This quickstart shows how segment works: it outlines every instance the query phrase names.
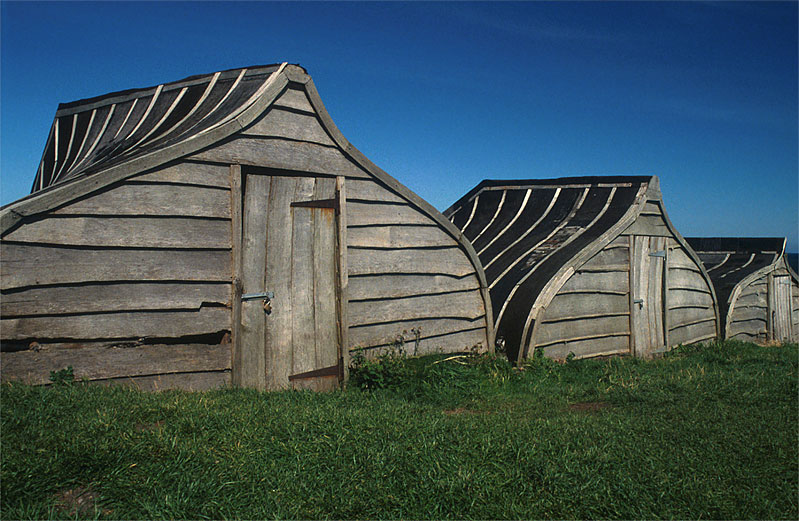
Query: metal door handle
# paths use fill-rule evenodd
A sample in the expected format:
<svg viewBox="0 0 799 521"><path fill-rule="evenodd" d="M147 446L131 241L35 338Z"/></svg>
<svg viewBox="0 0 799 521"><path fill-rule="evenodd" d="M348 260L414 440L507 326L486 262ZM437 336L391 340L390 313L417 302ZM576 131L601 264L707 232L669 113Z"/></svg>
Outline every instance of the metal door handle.
<svg viewBox="0 0 799 521"><path fill-rule="evenodd" d="M644 302L644 300L642 299L634 299L633 302L634 304L638 304L639 305L639 309L643 308Z"/></svg>

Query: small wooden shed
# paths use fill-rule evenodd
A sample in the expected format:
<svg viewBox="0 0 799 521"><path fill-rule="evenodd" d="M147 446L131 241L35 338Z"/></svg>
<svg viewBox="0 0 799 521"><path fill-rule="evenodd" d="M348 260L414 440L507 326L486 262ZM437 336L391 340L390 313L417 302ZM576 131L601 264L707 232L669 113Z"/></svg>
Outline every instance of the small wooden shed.
<svg viewBox="0 0 799 521"><path fill-rule="evenodd" d="M100 382L131 382L146 388L178 387L196 389L230 384L266 389L299 387L330 388L345 378L351 351L373 353L400 345L410 354L493 348L491 313L483 271L472 247L442 214L368 160L343 137L328 115L308 74L301 66L281 64L221 71L148 88L130 90L59 105L30 195L0 209L2 378L46 384L50 372L72 365L76 376Z"/></svg>
<svg viewBox="0 0 799 521"><path fill-rule="evenodd" d="M782 342L799 341L799 278L787 261L785 254L786 238L685 238L701 259L713 283L719 302L719 310L722 327L721 332L724 338L758 342L777 341Z"/></svg>
<svg viewBox="0 0 799 521"><path fill-rule="evenodd" d="M716 338L718 325L715 296L710 280L699 259L674 228L665 211L657 176L645 177L579 177L537 180L485 180L444 212L472 243L485 269L492 304L497 342L503 342L511 361L531 357L537 348L549 357L564 358L571 354L578 358L622 354L648 357L669 347Z"/></svg>

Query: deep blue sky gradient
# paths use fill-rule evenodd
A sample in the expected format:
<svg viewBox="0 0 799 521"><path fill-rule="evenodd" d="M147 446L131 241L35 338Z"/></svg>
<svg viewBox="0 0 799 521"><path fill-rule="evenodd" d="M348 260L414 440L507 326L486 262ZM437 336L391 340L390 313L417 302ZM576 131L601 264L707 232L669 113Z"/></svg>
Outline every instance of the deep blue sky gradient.
<svg viewBox="0 0 799 521"><path fill-rule="evenodd" d="M659 174L669 215L683 235L789 236L789 251L797 251L799 182L797 11L797 2L447 3L30 3L3 2L0 8L0 204L10 203L29 192L58 103L181 79L186 76L237 67L286 61L303 65L309 71L334 121L351 143L391 175L442 210L484 178L539 178L576 175Z"/></svg>

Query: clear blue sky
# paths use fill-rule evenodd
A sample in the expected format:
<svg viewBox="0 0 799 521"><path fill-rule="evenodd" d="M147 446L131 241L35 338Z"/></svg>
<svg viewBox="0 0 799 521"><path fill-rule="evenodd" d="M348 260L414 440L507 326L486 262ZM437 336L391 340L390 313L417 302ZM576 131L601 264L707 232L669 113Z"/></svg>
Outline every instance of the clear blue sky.
<svg viewBox="0 0 799 521"><path fill-rule="evenodd" d="M797 2L475 3L1 3L1 115L0 203L5 204L28 194L58 104L123 89L143 87L228 68L287 61L308 69L334 121L354 145L383 169L442 210L484 178L540 178L572 175L659 174L669 215L683 235L789 236L789 251L799 251L797 92Z"/></svg>

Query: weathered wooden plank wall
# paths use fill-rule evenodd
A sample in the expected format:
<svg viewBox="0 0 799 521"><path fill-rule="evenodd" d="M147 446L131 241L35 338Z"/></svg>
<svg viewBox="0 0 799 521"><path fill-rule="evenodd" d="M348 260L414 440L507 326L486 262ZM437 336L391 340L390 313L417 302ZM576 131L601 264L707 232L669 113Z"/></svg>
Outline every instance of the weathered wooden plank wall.
<svg viewBox="0 0 799 521"><path fill-rule="evenodd" d="M84 347L65 350L57 348L67 341L79 346L93 343L147 343L146 338L195 341L201 337L216 345L230 327L231 283L231 244L229 175L226 168L203 163L185 162L135 176L49 212L41 218L10 231L3 238L1 271L3 350L36 341L43 350L3 353L3 375L27 364L36 369L36 382L45 379L58 364L73 365L78 375L93 379L143 375L135 371L128 374L116 374L127 366L116 358L121 351L107 348ZM124 354L132 359L145 353L151 360L146 387L159 384L154 375L186 372L180 381L192 387L191 380L210 381L202 367L174 357L183 346L173 345L127 347ZM229 345L193 347L212 351L225 364L214 363L212 380L228 380L230 364Z"/></svg>
<svg viewBox="0 0 799 521"><path fill-rule="evenodd" d="M629 237L622 236L615 239L576 271L562 287L545 310L536 328L534 340L537 348L543 348L546 355L556 358L565 358L571 352L578 358L615 354L626 354L630 352L629 271L630 267L629 248Z"/></svg>
<svg viewBox="0 0 799 521"><path fill-rule="evenodd" d="M717 318L711 289L697 264L688 254L682 245L672 237L668 239L667 310L667 318L669 346L676 346L680 344L690 344L715 338L717 334Z"/></svg>
<svg viewBox="0 0 799 521"><path fill-rule="evenodd" d="M467 349L479 343L486 349L485 310L475 269L457 242L434 221L394 191L383 185L352 162L338 149L330 148L341 157L334 162L335 171L325 170L329 174L345 175L346 180L349 347L375 354L383 347L398 343L407 343L411 352L425 353L439 350L450 351ZM289 89L278 102L275 110L285 112L271 121L280 121L281 130L259 123L244 132L251 133L259 129L267 135L281 135L292 143L309 140L318 146L330 146L326 133L316 118L314 110L302 91ZM281 110L282 105L292 110ZM300 133L292 129L305 129Z"/></svg>
<svg viewBox="0 0 799 521"><path fill-rule="evenodd" d="M279 169L286 175L342 176L346 183L348 332L350 348L376 354L384 347L409 342L417 353L463 350L477 344L487 347L485 310L475 269L455 239L430 218L395 191L382 184L343 153L324 128L304 91L298 88L288 88L267 114L223 146L204 151L193 158Z"/></svg>
<svg viewBox="0 0 799 521"><path fill-rule="evenodd" d="M793 342L799 342L799 283L792 280L791 293L792 305L791 314L793 337Z"/></svg>
<svg viewBox="0 0 799 521"><path fill-rule="evenodd" d="M399 343L412 344L414 352L459 351L478 345L488 348L485 305L476 271L459 241L397 191L388 187L348 157L322 125L305 92L298 87L287 89L265 115L231 138L173 164L137 174L54 209L10 231L3 238L0 266L4 351L3 368L37 367L40 381L67 359L63 347L71 344L70 357L97 359L92 371L81 373L85 364L74 365L78 374L112 383L117 377L114 369L116 351L88 352L115 344L133 345L125 356L140 353L164 357L163 371L153 362L150 373L118 375L151 387L173 383L194 387L230 382L231 355L228 343L210 347L196 342L218 342L231 330L234 266L231 253L234 240L232 220L231 164L253 169L281 169L281 175L314 176L334 184L337 177L346 185L347 246L340 256L347 259L346 290L348 323L344 327L350 348L373 353ZM171 359L182 340L214 350L217 362L206 369L190 364L181 369L182 358ZM18 350L35 341L44 347L39 351ZM157 351L144 343L170 340Z"/></svg>
<svg viewBox="0 0 799 521"><path fill-rule="evenodd" d="M738 296L732 304L732 311L727 318L727 334L726 338L746 341L763 342L768 341L768 276L764 275L743 287Z"/></svg>

